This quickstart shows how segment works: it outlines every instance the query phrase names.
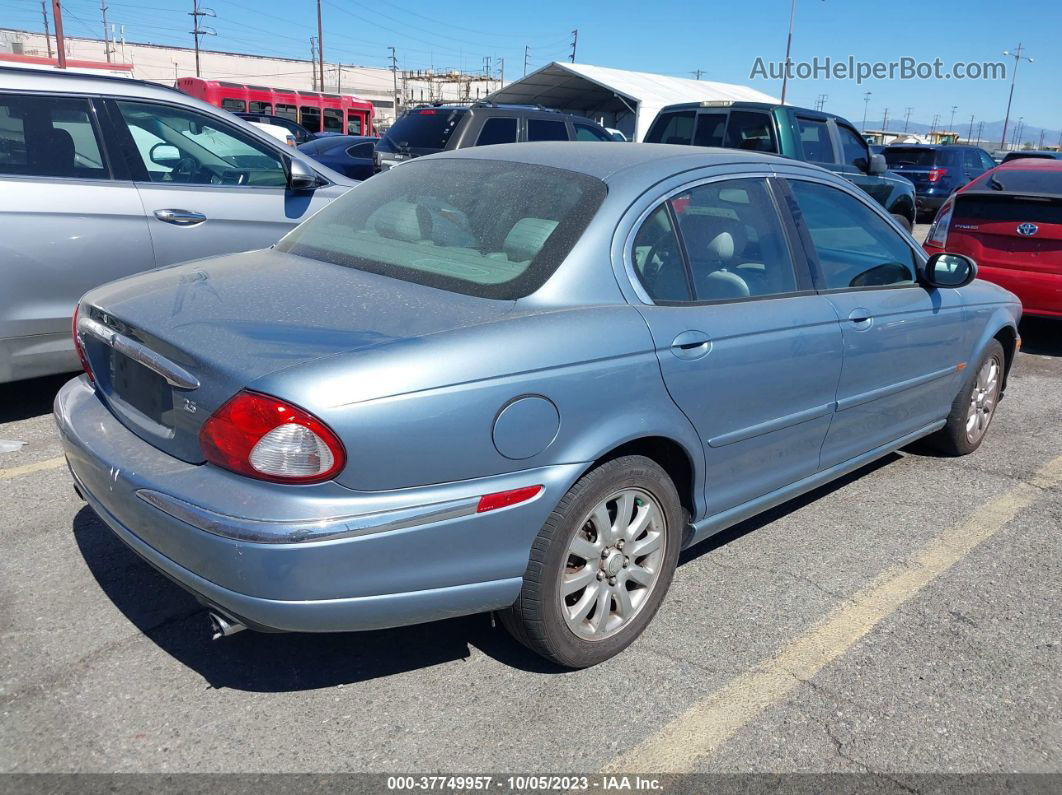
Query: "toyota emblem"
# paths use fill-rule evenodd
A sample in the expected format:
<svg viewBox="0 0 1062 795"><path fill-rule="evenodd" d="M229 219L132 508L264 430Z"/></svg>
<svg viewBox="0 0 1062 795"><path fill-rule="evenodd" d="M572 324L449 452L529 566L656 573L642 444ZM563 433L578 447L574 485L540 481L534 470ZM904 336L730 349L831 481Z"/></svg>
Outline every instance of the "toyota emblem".
<svg viewBox="0 0 1062 795"><path fill-rule="evenodd" d="M1038 225L1029 222L1018 225L1016 232L1022 236L1029 237L1034 236L1038 230Z"/></svg>

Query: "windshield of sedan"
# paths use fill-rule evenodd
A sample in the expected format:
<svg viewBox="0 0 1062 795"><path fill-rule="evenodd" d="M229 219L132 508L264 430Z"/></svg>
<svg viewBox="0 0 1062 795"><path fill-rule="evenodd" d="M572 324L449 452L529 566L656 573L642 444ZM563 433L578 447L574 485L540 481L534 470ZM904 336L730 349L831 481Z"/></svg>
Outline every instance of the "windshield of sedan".
<svg viewBox="0 0 1062 795"><path fill-rule="evenodd" d="M510 300L524 297L540 287L570 252L605 197L605 183L586 175L550 167L491 160L441 159L404 164L361 184L285 236L276 247L281 251L469 295Z"/></svg>

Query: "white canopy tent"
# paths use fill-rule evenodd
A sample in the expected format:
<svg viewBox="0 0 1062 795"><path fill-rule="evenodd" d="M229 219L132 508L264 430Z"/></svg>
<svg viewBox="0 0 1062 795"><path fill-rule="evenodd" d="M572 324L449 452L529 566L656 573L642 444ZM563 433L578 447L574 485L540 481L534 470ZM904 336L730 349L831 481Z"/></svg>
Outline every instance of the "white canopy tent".
<svg viewBox="0 0 1062 795"><path fill-rule="evenodd" d="M776 98L749 87L712 81L687 79L576 63L553 62L489 94L488 99L496 103L534 104L587 116L624 132L630 140L642 140L660 108L673 103L727 100L778 103Z"/></svg>

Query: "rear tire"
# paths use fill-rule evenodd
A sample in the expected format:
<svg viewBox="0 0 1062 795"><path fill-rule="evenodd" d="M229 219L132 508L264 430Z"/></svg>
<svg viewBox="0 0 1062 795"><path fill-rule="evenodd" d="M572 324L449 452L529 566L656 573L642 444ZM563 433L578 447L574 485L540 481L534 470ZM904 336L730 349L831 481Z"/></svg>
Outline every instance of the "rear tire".
<svg viewBox="0 0 1062 795"><path fill-rule="evenodd" d="M953 403L945 427L926 439L933 448L944 455L959 456L974 452L983 442L999 401L1004 373L1005 357L1003 348L999 341L993 339L987 346L976 366L968 369L969 374Z"/></svg>
<svg viewBox="0 0 1062 795"><path fill-rule="evenodd" d="M500 616L504 627L521 643L542 656L564 667L583 669L609 659L628 647L652 620L666 593L676 568L686 519L676 487L664 470L651 459L635 455L614 459L585 474L566 494L548 518L534 542L518 600Z"/></svg>
<svg viewBox="0 0 1062 795"><path fill-rule="evenodd" d="M909 234L913 229L913 224L912 219L902 214L892 213L892 218L895 219Z"/></svg>

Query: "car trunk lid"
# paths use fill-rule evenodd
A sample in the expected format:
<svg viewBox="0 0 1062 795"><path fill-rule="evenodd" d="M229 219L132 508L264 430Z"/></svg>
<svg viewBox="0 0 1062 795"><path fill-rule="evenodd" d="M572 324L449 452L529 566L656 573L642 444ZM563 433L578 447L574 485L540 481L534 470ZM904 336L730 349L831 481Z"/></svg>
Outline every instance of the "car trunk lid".
<svg viewBox="0 0 1062 795"><path fill-rule="evenodd" d="M498 320L512 311L512 302L476 298L270 250L203 260L143 274L100 287L84 296L78 328L102 399L123 424L146 441L184 461L198 463L204 460L198 441L199 429L212 412L233 395L269 373L330 355L382 346L394 342Z"/></svg>

